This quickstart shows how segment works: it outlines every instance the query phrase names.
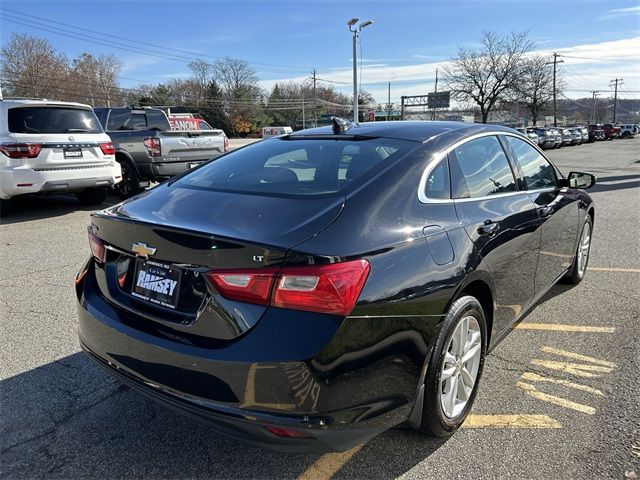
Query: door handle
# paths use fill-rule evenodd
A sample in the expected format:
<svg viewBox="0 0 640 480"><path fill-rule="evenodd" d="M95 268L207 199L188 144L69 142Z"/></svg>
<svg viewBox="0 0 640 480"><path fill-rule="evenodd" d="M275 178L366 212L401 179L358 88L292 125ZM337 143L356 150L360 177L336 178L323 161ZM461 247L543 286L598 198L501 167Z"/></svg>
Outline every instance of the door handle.
<svg viewBox="0 0 640 480"><path fill-rule="evenodd" d="M497 223L491 220L484 220L483 225L478 228L478 234L483 235L492 236L496 234L500 227L499 223Z"/></svg>
<svg viewBox="0 0 640 480"><path fill-rule="evenodd" d="M545 205L546 206L538 207L538 210L537 208L539 214L541 218L547 218L551 216L554 212L554 211L553 207Z"/></svg>

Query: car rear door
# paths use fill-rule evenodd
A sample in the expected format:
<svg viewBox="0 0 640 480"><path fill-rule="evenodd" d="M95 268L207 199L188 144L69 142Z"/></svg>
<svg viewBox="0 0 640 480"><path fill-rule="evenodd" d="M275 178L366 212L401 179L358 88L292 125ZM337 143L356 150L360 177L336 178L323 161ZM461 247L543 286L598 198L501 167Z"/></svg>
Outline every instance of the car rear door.
<svg viewBox="0 0 640 480"><path fill-rule="evenodd" d="M531 200L535 205L539 215L541 237L540 254L535 276L535 291L537 295L547 289L569 267L574 255L579 223L578 210L575 196L567 189L561 189L558 185L558 178L559 174L553 165L534 147L525 141L514 136L504 136L511 154L521 171L528 194Z"/></svg>
<svg viewBox="0 0 640 480"><path fill-rule="evenodd" d="M452 195L458 217L478 251L488 265L494 279L496 309L494 317L494 328L497 333L503 331L534 297L534 279L538 256L540 237L537 231L538 217L535 205L525 191L520 190L513 169L497 136L489 135L473 139L452 150L449 155Z"/></svg>

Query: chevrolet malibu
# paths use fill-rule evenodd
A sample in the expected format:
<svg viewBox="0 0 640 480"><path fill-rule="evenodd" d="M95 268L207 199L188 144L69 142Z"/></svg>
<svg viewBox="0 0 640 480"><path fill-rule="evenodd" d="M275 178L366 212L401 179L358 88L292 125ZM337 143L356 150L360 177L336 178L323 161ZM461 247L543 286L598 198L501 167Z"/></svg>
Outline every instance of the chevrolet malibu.
<svg viewBox="0 0 640 480"><path fill-rule="evenodd" d="M444 122L388 122L357 124L334 118L333 125L279 136L235 150L113 207L93 214L88 232L91 256L76 278L81 346L91 359L126 384L161 404L205 423L226 435L266 447L296 451L343 451L403 422L428 435L449 436L463 423L476 397L486 355L558 280L578 284L586 273L594 220L594 204L584 190L594 184L595 176L575 171L564 176L533 143L514 130L497 126Z"/></svg>

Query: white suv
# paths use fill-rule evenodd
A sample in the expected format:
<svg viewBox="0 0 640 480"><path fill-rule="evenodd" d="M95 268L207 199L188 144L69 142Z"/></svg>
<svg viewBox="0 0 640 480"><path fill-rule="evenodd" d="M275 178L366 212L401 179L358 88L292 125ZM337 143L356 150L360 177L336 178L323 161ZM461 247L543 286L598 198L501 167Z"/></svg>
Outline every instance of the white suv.
<svg viewBox="0 0 640 480"><path fill-rule="evenodd" d="M82 204L99 204L104 201L108 188L121 180L121 167L115 160L115 147L103 129L91 107L83 104L44 100L0 99L0 202L0 213L8 207L8 200L13 197L29 193L51 193L74 192Z"/></svg>

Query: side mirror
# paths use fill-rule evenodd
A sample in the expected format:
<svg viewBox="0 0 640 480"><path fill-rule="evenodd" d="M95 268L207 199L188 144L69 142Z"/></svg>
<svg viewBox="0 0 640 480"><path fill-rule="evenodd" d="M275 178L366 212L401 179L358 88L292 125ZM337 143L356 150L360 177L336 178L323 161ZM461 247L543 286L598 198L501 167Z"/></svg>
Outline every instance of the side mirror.
<svg viewBox="0 0 640 480"><path fill-rule="evenodd" d="M570 172L566 180L568 188L588 189L592 187L596 184L596 176L588 173L580 172Z"/></svg>

